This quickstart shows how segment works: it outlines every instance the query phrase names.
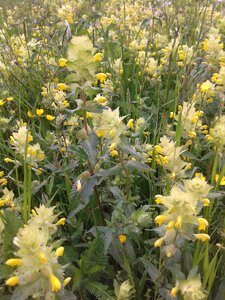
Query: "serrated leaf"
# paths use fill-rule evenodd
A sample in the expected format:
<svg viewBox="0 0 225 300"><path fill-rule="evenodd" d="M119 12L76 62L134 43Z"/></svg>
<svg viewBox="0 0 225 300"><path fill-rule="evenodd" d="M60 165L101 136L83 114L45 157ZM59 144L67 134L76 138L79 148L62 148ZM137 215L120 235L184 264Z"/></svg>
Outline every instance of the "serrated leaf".
<svg viewBox="0 0 225 300"><path fill-rule="evenodd" d="M141 258L141 261L147 270L148 273L150 277L153 282L156 282L156 280L159 274L159 270L150 262L146 259L145 258Z"/></svg>
<svg viewBox="0 0 225 300"><path fill-rule="evenodd" d="M100 177L98 184L99 185L101 183L107 178L114 175L119 174L119 173L122 169L122 166L121 165L117 165L107 170L101 169L95 174L99 177Z"/></svg>
<svg viewBox="0 0 225 300"><path fill-rule="evenodd" d="M153 169L152 169L148 166L138 161L134 160L131 160L127 162L124 166L124 167L129 169L132 170L136 170L142 173L145 172L153 172Z"/></svg>
<svg viewBox="0 0 225 300"><path fill-rule="evenodd" d="M113 194L114 198L118 201L122 201L124 200L124 196L123 191L116 186L112 186L114 187L109 187L110 192Z"/></svg>
<svg viewBox="0 0 225 300"><path fill-rule="evenodd" d="M105 285L99 282L95 281L90 281L85 284L86 289L88 290L90 294L96 297L97 299L102 300L113 300L112 293L113 295L112 291L109 290L108 286Z"/></svg>
<svg viewBox="0 0 225 300"><path fill-rule="evenodd" d="M4 240L3 244L4 254L4 260L6 260L9 258L11 258L15 247L14 248L13 240L22 224L21 218L20 220L15 213L11 211L5 210L4 214L4 218L3 221L5 225L4 230Z"/></svg>
<svg viewBox="0 0 225 300"><path fill-rule="evenodd" d="M93 167L96 165L97 153L97 145L98 139L96 135L94 134L89 134L87 138L79 142L80 147L83 149L86 154L88 159Z"/></svg>
<svg viewBox="0 0 225 300"><path fill-rule="evenodd" d="M78 193L77 190L76 191L75 187L72 187L70 195L70 201L72 201L75 196L75 200L71 205L72 208L77 207L71 211L70 212L68 216L68 219L70 219L83 209L89 204L91 198L90 198L93 193L93 189L97 182L97 178L94 176L90 176L92 177L87 178L82 186L81 190Z"/></svg>
<svg viewBox="0 0 225 300"><path fill-rule="evenodd" d="M135 150L127 143L123 142L123 143L118 145L118 149L125 153L132 155L134 157L141 159L143 159L143 157L140 153Z"/></svg>

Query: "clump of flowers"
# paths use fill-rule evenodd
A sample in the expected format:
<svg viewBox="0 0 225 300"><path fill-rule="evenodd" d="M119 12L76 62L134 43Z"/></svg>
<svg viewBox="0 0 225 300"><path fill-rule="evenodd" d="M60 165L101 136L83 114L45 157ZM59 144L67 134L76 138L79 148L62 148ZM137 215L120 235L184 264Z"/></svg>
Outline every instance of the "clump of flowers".
<svg viewBox="0 0 225 300"><path fill-rule="evenodd" d="M94 128L93 128L96 133L98 137L102 137L110 140L113 142L118 142L120 136L123 132L125 128L125 126L122 121L126 117L120 117L119 112L119 108L115 109L117 110L112 110L109 108L102 111L104 112L101 113L93 113L92 119Z"/></svg>
<svg viewBox="0 0 225 300"><path fill-rule="evenodd" d="M185 172L185 170L189 170L190 164L184 161L181 156L184 151L183 147L176 147L175 142L167 137L168 136L163 136L160 140L160 141L159 145L156 145L154 149L155 149L156 162L160 165L161 165L171 173L170 176L173 180L176 177L183 177ZM150 151L149 155L153 155L153 151Z"/></svg>
<svg viewBox="0 0 225 300"><path fill-rule="evenodd" d="M196 130L202 126L201 116L202 117L204 113L203 111L196 111L194 102L188 103L189 102L184 102L182 106L179 106L177 115L172 112L171 111L170 116L172 119L173 117L177 124L180 118L182 132L181 133L183 138L195 138L197 134L196 135Z"/></svg>
<svg viewBox="0 0 225 300"><path fill-rule="evenodd" d="M33 138L25 123L15 132L14 131L11 137L10 135L10 143L12 147L16 152L18 154L27 162L31 164L36 166L37 162L44 160L45 156L43 151L41 149L39 143L30 146L30 142L33 141Z"/></svg>
<svg viewBox="0 0 225 300"><path fill-rule="evenodd" d="M116 300L127 300L131 299L133 292L134 294L134 289L132 285L130 284L129 280L125 280L120 286L115 280L114 283L114 291L116 296Z"/></svg>
<svg viewBox="0 0 225 300"><path fill-rule="evenodd" d="M223 48L223 43L221 43L221 34L217 33L219 32L219 30L215 28L211 28L211 29L208 35L208 38L205 39L202 44L203 51L205 51L206 55L205 57L208 64L211 65L218 65L220 62L222 58L223 60L225 56Z"/></svg>
<svg viewBox="0 0 225 300"><path fill-rule="evenodd" d="M55 223L57 217L53 212L54 208L48 208L43 205L35 210L27 225L19 229L17 234L13 241L18 249L15 253L16 256L6 261L6 265L16 268L13 274L13 276L6 280L6 284L10 286L18 286L14 292L18 294L23 287L27 286L26 298L30 295L34 298L37 298L45 296L50 293L58 292L62 289L63 285L64 267L59 264L58 257L62 256L64 251L64 247L57 247L60 242L53 242L52 235L57 231L57 224L63 224L62 219Z"/></svg>
<svg viewBox="0 0 225 300"><path fill-rule="evenodd" d="M178 250L178 245L181 245L184 239L192 240L197 239L204 241L209 240L209 235L202 233L195 234L194 232L196 227L201 231L206 229L208 225L208 221L199 215L203 206L209 204L206 197L212 187L204 180L198 176L190 180L184 180L184 185L182 186L174 185L171 190L170 194L168 196L156 195L156 202L163 205L165 209L163 213L155 218L155 222L161 227L157 230L163 236L154 243L157 248L164 244L163 251L167 257L173 256Z"/></svg>
<svg viewBox="0 0 225 300"><path fill-rule="evenodd" d="M59 17L65 20L67 20L68 23L72 24L73 22L73 9L71 5L67 4L65 5L64 5L60 8L58 9L58 13Z"/></svg>
<svg viewBox="0 0 225 300"><path fill-rule="evenodd" d="M203 290L202 284L199 276L196 277L192 278L191 277L179 282L178 281L176 285L171 291L171 296L175 298L178 293L182 295L184 300L201 300L206 298L206 295Z"/></svg>
<svg viewBox="0 0 225 300"><path fill-rule="evenodd" d="M67 92L68 87L65 83L57 84L53 82L52 82L43 87L42 86L42 91L41 93L43 97L43 103L46 107L51 109L56 110L62 111L69 107L69 103L67 99L67 95L66 90Z"/></svg>
<svg viewBox="0 0 225 300"><path fill-rule="evenodd" d="M96 50L93 46L92 41L87 37L89 36L74 36L70 41L68 48L67 59L67 67L69 71L76 72L72 75L71 76L71 80L76 81L74 82L85 80L85 81L90 80L94 80L97 64L94 54Z"/></svg>
<svg viewBox="0 0 225 300"><path fill-rule="evenodd" d="M26 124L23 124L18 130L17 132L14 132L10 138L10 143L17 153L22 156L25 156L27 146L32 140L33 142L33 138L30 132L27 128Z"/></svg>
<svg viewBox="0 0 225 300"><path fill-rule="evenodd" d="M14 205L13 201L14 197L14 192L9 190L8 191L8 187L7 189L6 187L2 190L3 194L0 199L0 208L1 206L5 206L5 205L13 207Z"/></svg>
<svg viewBox="0 0 225 300"><path fill-rule="evenodd" d="M197 92L194 96L198 101L205 101L209 103L213 102L213 97L214 97L216 92L215 85L216 84L214 84L208 80L202 83L203 84L196 86L198 87L198 91Z"/></svg>
<svg viewBox="0 0 225 300"><path fill-rule="evenodd" d="M186 45L181 45L183 46L179 46L178 51L178 57L179 59L178 66L183 67L185 65L190 64L191 61L193 57L193 47L189 47Z"/></svg>
<svg viewBox="0 0 225 300"><path fill-rule="evenodd" d="M214 146L215 150L216 148L221 154L224 150L225 146L225 116L218 117L215 125L212 129L211 127L208 135L206 135L206 137L207 141Z"/></svg>
<svg viewBox="0 0 225 300"><path fill-rule="evenodd" d="M221 66L220 71L219 69L219 73L214 73L211 79L212 82L216 84L216 91L223 93L225 85L225 66Z"/></svg>

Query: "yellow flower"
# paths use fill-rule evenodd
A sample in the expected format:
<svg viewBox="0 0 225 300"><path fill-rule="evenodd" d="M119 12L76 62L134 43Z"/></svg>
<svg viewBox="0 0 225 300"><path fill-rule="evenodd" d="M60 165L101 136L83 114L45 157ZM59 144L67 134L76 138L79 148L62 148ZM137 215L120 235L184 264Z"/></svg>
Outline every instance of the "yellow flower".
<svg viewBox="0 0 225 300"><path fill-rule="evenodd" d="M62 218L55 224L60 225L65 225L66 218Z"/></svg>
<svg viewBox="0 0 225 300"><path fill-rule="evenodd" d="M205 181L205 176L201 173L195 173L195 177L199 177L202 181Z"/></svg>
<svg viewBox="0 0 225 300"><path fill-rule="evenodd" d="M195 115L192 119L192 121L191 119L192 123L197 123L198 119L198 116Z"/></svg>
<svg viewBox="0 0 225 300"><path fill-rule="evenodd" d="M35 217L37 216L37 214L35 210L33 209L30 211L32 212L32 216Z"/></svg>
<svg viewBox="0 0 225 300"><path fill-rule="evenodd" d="M171 119L174 118L175 114L174 112L170 112L170 117Z"/></svg>
<svg viewBox="0 0 225 300"><path fill-rule="evenodd" d="M197 229L201 230L205 230L208 225L208 221L206 219L202 218L198 218L198 220L199 228Z"/></svg>
<svg viewBox="0 0 225 300"><path fill-rule="evenodd" d="M110 151L110 155L113 157L118 156L118 151L114 149L115 150Z"/></svg>
<svg viewBox="0 0 225 300"><path fill-rule="evenodd" d="M62 256L63 256L64 252L64 247L58 247L56 250L55 254L57 257Z"/></svg>
<svg viewBox="0 0 225 300"><path fill-rule="evenodd" d="M0 171L0 178L4 176L4 171Z"/></svg>
<svg viewBox="0 0 225 300"><path fill-rule="evenodd" d="M34 114L30 111L29 112L28 110L27 115L29 118L34 118Z"/></svg>
<svg viewBox="0 0 225 300"><path fill-rule="evenodd" d="M195 238L202 241L202 242L209 241L210 240L210 236L207 234L199 233L201 234L194 234Z"/></svg>
<svg viewBox="0 0 225 300"><path fill-rule="evenodd" d="M98 102L100 104L106 104L107 100L107 98L103 96L99 95L101 96L96 96L96 98L94 100Z"/></svg>
<svg viewBox="0 0 225 300"><path fill-rule="evenodd" d="M9 97L8 96L7 101L13 101L13 97Z"/></svg>
<svg viewBox="0 0 225 300"><path fill-rule="evenodd" d="M37 254L39 255L37 255L39 259L42 264L46 264L48 261L45 255L41 252L39 253Z"/></svg>
<svg viewBox="0 0 225 300"><path fill-rule="evenodd" d="M178 287L173 287L170 293L171 297L176 297L178 291Z"/></svg>
<svg viewBox="0 0 225 300"><path fill-rule="evenodd" d="M14 267L22 264L22 260L17 258L11 258L13 259L8 259L5 264L8 266Z"/></svg>
<svg viewBox="0 0 225 300"><path fill-rule="evenodd" d="M162 244L164 240L164 237L161 238L155 241L154 246L155 247L161 247Z"/></svg>
<svg viewBox="0 0 225 300"><path fill-rule="evenodd" d="M5 178L1 178L0 181L0 185L4 186L7 185L7 179Z"/></svg>
<svg viewBox="0 0 225 300"><path fill-rule="evenodd" d="M121 244L124 244L126 241L126 235L122 234L119 235L119 240Z"/></svg>
<svg viewBox="0 0 225 300"><path fill-rule="evenodd" d="M15 161L7 157L4 159L4 162L9 163L9 162L13 162L14 164Z"/></svg>
<svg viewBox="0 0 225 300"><path fill-rule="evenodd" d="M98 73L97 75L96 73L96 78L99 82L100 80L100 83L104 83L107 77L108 76L104 73Z"/></svg>
<svg viewBox="0 0 225 300"><path fill-rule="evenodd" d="M61 67L65 67L67 62L67 59L63 58L60 58L59 61L59 66Z"/></svg>
<svg viewBox="0 0 225 300"><path fill-rule="evenodd" d="M162 164L164 165L168 165L169 161L169 157L167 155L163 157L162 160Z"/></svg>
<svg viewBox="0 0 225 300"><path fill-rule="evenodd" d="M53 116L48 114L45 116L48 121L52 121L56 118Z"/></svg>
<svg viewBox="0 0 225 300"><path fill-rule="evenodd" d="M96 134L99 138L104 136L104 130L96 130Z"/></svg>
<svg viewBox="0 0 225 300"><path fill-rule="evenodd" d="M176 177L176 173L175 172L171 172L173 173L168 177L172 180L174 180Z"/></svg>
<svg viewBox="0 0 225 300"><path fill-rule="evenodd" d="M58 292L61 288L61 283L57 277L52 274L51 273L50 278L52 292Z"/></svg>
<svg viewBox="0 0 225 300"><path fill-rule="evenodd" d="M174 221L170 221L166 227L166 229L170 230L171 229L175 226L175 222Z"/></svg>
<svg viewBox="0 0 225 300"><path fill-rule="evenodd" d="M225 176L223 176L220 182L220 185L224 186L225 184ZM215 179L216 182L218 182L219 178L219 174L216 174Z"/></svg>
<svg viewBox="0 0 225 300"><path fill-rule="evenodd" d="M94 56L95 61L100 62L103 60L103 57L102 53L96 53Z"/></svg>
<svg viewBox="0 0 225 300"><path fill-rule="evenodd" d="M117 143L112 143L109 147L110 152L111 151L115 150L116 144Z"/></svg>
<svg viewBox="0 0 225 300"><path fill-rule="evenodd" d="M162 204L161 197L160 196L162 195L156 195L156 197L155 201L157 205L160 204Z"/></svg>
<svg viewBox="0 0 225 300"><path fill-rule="evenodd" d="M92 113L90 112L86 112L86 116L87 120L88 118L92 118Z"/></svg>
<svg viewBox="0 0 225 300"><path fill-rule="evenodd" d="M205 114L204 113L203 111L196 111L196 116L201 117ZM206 126L207 129L207 125L202 125L205 126Z"/></svg>
<svg viewBox="0 0 225 300"><path fill-rule="evenodd" d="M201 85L200 90L202 93L203 93L209 90L210 89L210 85L206 82L205 82Z"/></svg>
<svg viewBox="0 0 225 300"><path fill-rule="evenodd" d="M159 225L160 225L165 221L166 217L167 216L161 215L157 216L155 219L155 223Z"/></svg>
<svg viewBox="0 0 225 300"><path fill-rule="evenodd" d="M64 83L61 83L57 84L57 86L58 90L63 91L68 89L68 86Z"/></svg>
<svg viewBox="0 0 225 300"><path fill-rule="evenodd" d="M0 106L3 106L5 102L1 99L0 100Z"/></svg>
<svg viewBox="0 0 225 300"><path fill-rule="evenodd" d="M161 154L162 152L162 147L158 145L157 144L154 148L156 152L156 153Z"/></svg>
<svg viewBox="0 0 225 300"><path fill-rule="evenodd" d="M189 130L188 135L190 138L195 138L197 136L195 131L190 131Z"/></svg>
<svg viewBox="0 0 225 300"><path fill-rule="evenodd" d="M78 193L80 191L82 187L81 182L80 180L77 180L76 185L76 189Z"/></svg>
<svg viewBox="0 0 225 300"><path fill-rule="evenodd" d="M130 119L127 124L127 127L133 129L134 128L134 124L133 119Z"/></svg>
<svg viewBox="0 0 225 300"><path fill-rule="evenodd" d="M65 286L69 284L72 278L70 277L68 277L64 280L63 285Z"/></svg>
<svg viewBox="0 0 225 300"><path fill-rule="evenodd" d="M176 229L177 228L181 228L182 224L182 218L180 215L177 219L176 223L175 224Z"/></svg>
<svg viewBox="0 0 225 300"><path fill-rule="evenodd" d="M211 201L207 198L203 198L202 200L204 207L205 207L209 206L210 202Z"/></svg>
<svg viewBox="0 0 225 300"><path fill-rule="evenodd" d="M40 116L44 113L44 109L36 109L36 113L39 117Z"/></svg>
<svg viewBox="0 0 225 300"><path fill-rule="evenodd" d="M66 100L63 101L63 105L66 109L66 107L69 107L69 102Z"/></svg>
<svg viewBox="0 0 225 300"><path fill-rule="evenodd" d="M66 20L71 24L73 24L73 13L71 12L67 15Z"/></svg>
<svg viewBox="0 0 225 300"><path fill-rule="evenodd" d="M19 285L19 280L18 276L13 276L15 277L12 277L7 280L6 281L6 285L13 286L17 285L18 283Z"/></svg>

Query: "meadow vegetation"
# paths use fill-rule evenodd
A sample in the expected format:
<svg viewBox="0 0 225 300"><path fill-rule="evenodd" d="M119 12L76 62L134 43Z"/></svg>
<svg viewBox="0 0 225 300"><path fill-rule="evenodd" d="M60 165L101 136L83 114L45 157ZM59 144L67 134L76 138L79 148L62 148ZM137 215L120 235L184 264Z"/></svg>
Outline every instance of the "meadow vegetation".
<svg viewBox="0 0 225 300"><path fill-rule="evenodd" d="M0 276L0 300L7 300L87 300L91 299L108 300L183 300L225 300L225 141L225 2L216 0L89 0L36 0L2 1L0 11Z"/></svg>

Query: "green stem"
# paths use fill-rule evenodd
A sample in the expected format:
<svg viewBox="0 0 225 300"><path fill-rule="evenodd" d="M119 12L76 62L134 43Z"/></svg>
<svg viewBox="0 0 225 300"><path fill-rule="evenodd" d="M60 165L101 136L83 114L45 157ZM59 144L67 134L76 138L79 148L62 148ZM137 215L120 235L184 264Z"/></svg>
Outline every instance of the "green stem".
<svg viewBox="0 0 225 300"><path fill-rule="evenodd" d="M212 171L211 184L212 185L214 184L215 180L216 173L218 164L218 147L216 150L214 162Z"/></svg>

